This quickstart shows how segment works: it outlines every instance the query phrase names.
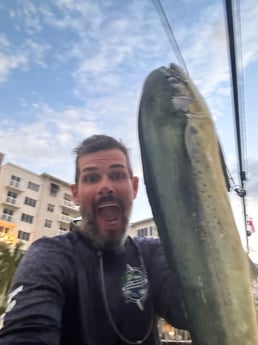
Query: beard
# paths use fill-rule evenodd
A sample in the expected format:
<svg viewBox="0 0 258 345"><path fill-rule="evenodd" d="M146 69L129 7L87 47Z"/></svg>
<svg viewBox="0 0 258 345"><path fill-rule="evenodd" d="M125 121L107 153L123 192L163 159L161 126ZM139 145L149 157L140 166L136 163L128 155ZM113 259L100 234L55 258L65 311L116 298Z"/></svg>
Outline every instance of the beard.
<svg viewBox="0 0 258 345"><path fill-rule="evenodd" d="M123 246L125 242L127 235L127 230L131 213L132 206L125 212L122 206L121 202L119 202L122 211L123 217L122 226L118 235L116 232L114 234L111 230L107 235L102 235L96 221L97 213L97 207L101 202L110 201L119 201L112 196L110 197L102 197L94 206L94 211L92 215L86 213L81 210L82 219L81 226L82 231L86 234L88 238L90 238L92 242L95 247L102 250L106 250L119 251Z"/></svg>

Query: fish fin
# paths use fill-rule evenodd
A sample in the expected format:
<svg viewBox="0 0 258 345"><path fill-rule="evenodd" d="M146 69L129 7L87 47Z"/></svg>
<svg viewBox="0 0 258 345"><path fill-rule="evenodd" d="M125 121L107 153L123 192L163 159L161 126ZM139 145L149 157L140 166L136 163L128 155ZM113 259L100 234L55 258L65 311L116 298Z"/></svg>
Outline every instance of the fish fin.
<svg viewBox="0 0 258 345"><path fill-rule="evenodd" d="M257 264L254 263L248 255L247 256L249 269L250 277L250 282L251 290L254 300L255 304L255 308L257 316L258 319L258 268Z"/></svg>
<svg viewBox="0 0 258 345"><path fill-rule="evenodd" d="M253 262L249 256L248 257L248 261L250 274L252 279L258 280L258 269L257 265Z"/></svg>
<svg viewBox="0 0 258 345"><path fill-rule="evenodd" d="M220 157L222 169L225 180L226 187L228 192L231 190L230 180L229 177L226 164L225 158L223 152L222 147L219 141L218 140L218 144Z"/></svg>

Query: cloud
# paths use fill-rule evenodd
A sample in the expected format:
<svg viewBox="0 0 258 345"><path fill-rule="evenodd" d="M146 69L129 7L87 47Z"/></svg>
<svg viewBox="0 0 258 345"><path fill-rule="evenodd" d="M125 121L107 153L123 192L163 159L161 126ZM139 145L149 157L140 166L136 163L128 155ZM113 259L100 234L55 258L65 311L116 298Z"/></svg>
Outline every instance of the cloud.
<svg viewBox="0 0 258 345"><path fill-rule="evenodd" d="M31 39L27 39L21 42L20 44L14 43L10 40L9 40L5 34L1 34L0 37L0 83L3 83L7 81L12 72L16 70L21 69L25 71L30 67L30 63L34 63L43 66L41 67L46 67L44 60L46 52L50 49L50 45L34 41Z"/></svg>
<svg viewBox="0 0 258 345"><path fill-rule="evenodd" d="M21 67L24 67L27 63L27 59L26 55L20 52L18 52L14 49L11 46L10 42L5 34L1 33L3 34L0 34L0 83L1 83L5 82L12 71Z"/></svg>
<svg viewBox="0 0 258 345"><path fill-rule="evenodd" d="M27 57L21 54L16 54L12 55L0 53L0 83L1 83L5 82L12 71L22 66L25 66L27 62Z"/></svg>
<svg viewBox="0 0 258 345"><path fill-rule="evenodd" d="M257 1L253 0L247 0L241 3L241 21L246 24L241 26L241 35L243 47L243 60L244 66L247 66L248 64L258 60L258 51L257 28L258 6Z"/></svg>
<svg viewBox="0 0 258 345"><path fill-rule="evenodd" d="M136 118L136 103L133 107L129 106L136 102L134 93L120 93L118 103L117 101L118 96L114 93L113 97L101 97L89 100L86 105L62 107L60 110L55 109L48 104L36 103L29 104L26 100L22 99L23 108L19 115L19 121L12 119L7 120L3 119L0 122L0 141L1 151L7 155L8 160L21 160L26 151L26 162L31 162L42 169L46 169L51 162L58 164L67 159L61 152L71 152L74 147L82 140L86 137L95 133L103 133L113 135L118 139L122 139L132 152L133 165L137 165L138 159L137 147ZM12 140L7 140L7 138L12 138Z"/></svg>
<svg viewBox="0 0 258 345"><path fill-rule="evenodd" d="M9 15L15 22L15 24L16 30L21 32L24 31L29 35L34 35L32 34L38 33L42 30L42 26L40 22L39 12L38 10L38 6L36 6L34 2L28 0L24 3L23 1L19 0L17 2L18 5L14 11L14 9L10 10L9 11Z"/></svg>
<svg viewBox="0 0 258 345"><path fill-rule="evenodd" d="M4 48L9 47L10 44L6 36L6 34L5 36L2 32L0 35L0 46L1 50Z"/></svg>
<svg viewBox="0 0 258 345"><path fill-rule="evenodd" d="M27 39L24 43L23 47L21 48L26 52L27 60L28 62L33 63L39 65L45 69L48 65L45 60L46 55L52 48L50 44L44 42L36 41L31 39Z"/></svg>
<svg viewBox="0 0 258 345"><path fill-rule="evenodd" d="M83 138L98 131L95 123L92 118L92 115L87 116L87 110L78 108L67 109L62 112L56 112L47 105L38 105L38 111L33 121L28 123L25 118L17 123L14 119L8 122L2 123L0 131L0 141L1 151L6 154L8 159L12 160L23 159L25 151L26 153L26 160L32 162L40 167L40 169L47 169L50 163L58 164L66 160L66 154L72 152L73 147ZM12 140L7 140L7 138L12 138Z"/></svg>

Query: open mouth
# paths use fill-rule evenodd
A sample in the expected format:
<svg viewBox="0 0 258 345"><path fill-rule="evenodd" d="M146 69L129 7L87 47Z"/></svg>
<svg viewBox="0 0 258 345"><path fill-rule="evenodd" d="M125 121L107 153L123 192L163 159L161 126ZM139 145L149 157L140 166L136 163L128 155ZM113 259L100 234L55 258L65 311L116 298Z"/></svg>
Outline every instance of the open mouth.
<svg viewBox="0 0 258 345"><path fill-rule="evenodd" d="M116 221L119 217L121 213L121 208L116 204L103 204L105 205L100 205L97 210L99 217L108 222Z"/></svg>

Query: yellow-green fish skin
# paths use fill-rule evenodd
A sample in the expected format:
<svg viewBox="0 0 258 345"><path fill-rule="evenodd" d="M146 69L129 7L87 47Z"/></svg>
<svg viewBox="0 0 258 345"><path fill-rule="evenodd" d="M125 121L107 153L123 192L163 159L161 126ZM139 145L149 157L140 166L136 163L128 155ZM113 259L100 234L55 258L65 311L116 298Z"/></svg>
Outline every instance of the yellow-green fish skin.
<svg viewBox="0 0 258 345"><path fill-rule="evenodd" d="M207 106L188 76L177 66L173 64L169 68L161 67L151 72L144 84L139 111L139 137L143 166L145 185L153 213L169 264L177 273L180 281L189 318L189 326L194 345L258 345L258 333L255 309L249 282L250 280L247 262L233 216L226 189L224 176L222 170L215 128Z"/></svg>

